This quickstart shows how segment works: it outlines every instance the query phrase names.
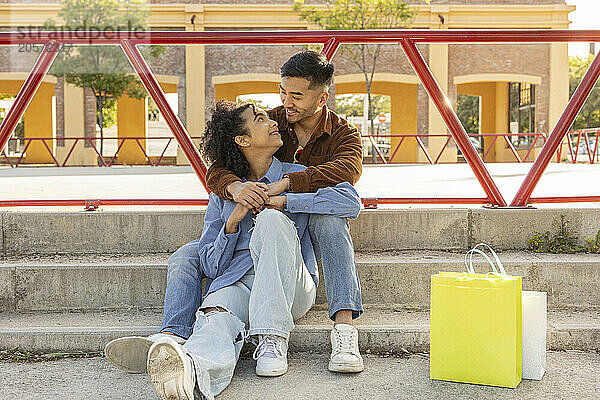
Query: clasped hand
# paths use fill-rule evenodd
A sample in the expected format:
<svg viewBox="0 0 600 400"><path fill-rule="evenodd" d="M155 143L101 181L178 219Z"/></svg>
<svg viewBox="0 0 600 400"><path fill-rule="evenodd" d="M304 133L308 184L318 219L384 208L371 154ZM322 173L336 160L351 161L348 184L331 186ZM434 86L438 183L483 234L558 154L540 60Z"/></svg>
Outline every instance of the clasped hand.
<svg viewBox="0 0 600 400"><path fill-rule="evenodd" d="M249 181L245 182L235 182L230 185L228 189L234 200L239 205L254 213L260 212L263 208L270 208L282 210L286 207L286 196L281 194L285 192L289 184L288 178L283 179L269 184L258 182Z"/></svg>

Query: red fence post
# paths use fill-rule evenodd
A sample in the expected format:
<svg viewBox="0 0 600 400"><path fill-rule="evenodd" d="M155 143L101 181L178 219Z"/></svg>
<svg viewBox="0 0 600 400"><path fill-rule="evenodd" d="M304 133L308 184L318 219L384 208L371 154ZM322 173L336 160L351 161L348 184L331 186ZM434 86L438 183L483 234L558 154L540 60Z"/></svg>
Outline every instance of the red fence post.
<svg viewBox="0 0 600 400"><path fill-rule="evenodd" d="M52 40L43 47L41 53L24 83L19 92L13 105L0 125L0 153L4 150L12 133L16 127L22 116L38 89L51 66L58 52L47 50L55 47L56 41Z"/></svg>
<svg viewBox="0 0 600 400"><path fill-rule="evenodd" d="M500 206L507 206L504 199L476 150L473 147L465 130L451 106L448 99L437 82L414 42L407 39L401 39L400 44L415 71L443 119L458 146L492 204Z"/></svg>
<svg viewBox="0 0 600 400"><path fill-rule="evenodd" d="M127 57L140 78L146 89L152 98L162 114L166 122L194 171L207 191L209 191L206 185L205 178L207 168L202 160L198 151L182 123L172 110L156 78L150 69L145 60L135 45L131 44L128 40L122 39L121 45Z"/></svg>
<svg viewBox="0 0 600 400"><path fill-rule="evenodd" d="M514 198L511 204L512 207L518 207L525 206L529 200L533 191L541 178L553 155L557 150L564 138L581 108L589 95L600 74L600 53L595 56L593 61L573 95L551 134L531 168L523 183ZM570 139L569 141L569 147L571 147Z"/></svg>
<svg viewBox="0 0 600 400"><path fill-rule="evenodd" d="M324 45L323 50L322 48L321 54L330 61L332 60L340 45L340 41L333 37L327 41Z"/></svg>

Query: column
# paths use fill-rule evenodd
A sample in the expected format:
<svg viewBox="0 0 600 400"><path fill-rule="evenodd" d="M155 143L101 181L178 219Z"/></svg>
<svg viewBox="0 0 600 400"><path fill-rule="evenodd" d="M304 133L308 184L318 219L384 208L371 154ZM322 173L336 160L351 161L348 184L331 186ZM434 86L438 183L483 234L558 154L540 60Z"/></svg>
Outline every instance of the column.
<svg viewBox="0 0 600 400"><path fill-rule="evenodd" d="M75 140L70 140L67 138L82 138L85 136L84 132L85 128L84 115L84 93L83 89L71 84L64 82L64 129L65 145L57 148L56 152L58 161L62 164L73 147L73 149L65 165L73 166L75 165L96 166L98 157L92 147L85 146L85 140L79 139L75 145Z"/></svg>
<svg viewBox="0 0 600 400"><path fill-rule="evenodd" d="M568 56L567 43L551 43L550 48L549 97L548 126L548 134L551 133L567 105L569 101L569 75ZM561 158L566 160L569 155L568 146L564 143ZM557 160L554 156L553 161Z"/></svg>
<svg viewBox="0 0 600 400"><path fill-rule="evenodd" d="M204 45L186 45L186 129L190 136L201 136L205 128L205 111L206 107L205 92L205 50ZM204 9L203 5L190 5L186 7L186 31L204 30ZM177 165L188 165L189 163L180 148L178 148L177 155ZM196 17L192 26L191 19L194 14ZM197 147L200 140L193 140Z"/></svg>
<svg viewBox="0 0 600 400"><path fill-rule="evenodd" d="M25 127L24 138L53 138L55 117L52 103L52 99L54 95L54 83L42 83L24 114ZM24 162L28 164L54 164L52 156L41 140L33 140L29 146L25 154ZM47 145L53 152L54 145L53 140L46 140Z"/></svg>
<svg viewBox="0 0 600 400"><path fill-rule="evenodd" d="M146 151L147 124L148 114L148 106L147 97L143 99L136 99L127 95L123 95L117 101L117 134L118 138L129 137L138 137L145 138L138 141ZM147 161L143 151L135 140L131 139L124 141L117 158L119 164L138 165L146 165Z"/></svg>
<svg viewBox="0 0 600 400"><path fill-rule="evenodd" d="M429 66L434 76L447 97L448 91L448 44L429 44ZM430 98L428 115L429 131L429 135L438 134L444 134L448 132L445 124L442 118L434 104ZM431 6L431 16L430 27L437 29L445 29L449 21L449 6L445 5ZM446 142L447 138L443 137L430 137L427 146L429 152L434 161L437 156ZM440 162L452 162L456 161L456 152L445 150L439 161ZM418 152L418 160L422 162L427 160L425 156L422 152ZM445 24L441 24L438 15L441 15L445 19Z"/></svg>

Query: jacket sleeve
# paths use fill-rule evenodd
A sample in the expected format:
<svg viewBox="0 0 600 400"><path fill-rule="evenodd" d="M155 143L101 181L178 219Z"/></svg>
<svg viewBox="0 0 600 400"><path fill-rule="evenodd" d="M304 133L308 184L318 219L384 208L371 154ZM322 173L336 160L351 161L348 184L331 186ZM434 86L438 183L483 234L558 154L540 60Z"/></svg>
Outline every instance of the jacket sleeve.
<svg viewBox="0 0 600 400"><path fill-rule="evenodd" d="M209 202L204 220L204 225L201 237L198 246L198 252L200 260L200 264L205 275L210 278L214 278L222 273L229 265L233 255L240 230L233 234L225 234L225 222L222 216L223 200L219 198L212 192L209 197Z"/></svg>
<svg viewBox="0 0 600 400"><path fill-rule="evenodd" d="M334 186L339 183L343 182L347 182L353 185L358 181L362 172L362 141L357 129L351 125L342 126L334 135L339 137L338 143L329 161L317 166L310 166L305 171L290 173L289 178L291 182L291 191L297 193L314 192L320 188Z"/></svg>
<svg viewBox="0 0 600 400"><path fill-rule="evenodd" d="M208 170L205 177L207 186L210 191L214 193L222 199L232 200L231 196L227 191L227 187L232 183L237 181L241 181L241 179L226 168L217 166L213 164Z"/></svg>
<svg viewBox="0 0 600 400"><path fill-rule="evenodd" d="M346 182L342 182L334 187L329 187L318 189L316 193L288 193L286 210L291 213L308 213L329 215L354 219L358 217L361 206L360 198L353 186Z"/></svg>

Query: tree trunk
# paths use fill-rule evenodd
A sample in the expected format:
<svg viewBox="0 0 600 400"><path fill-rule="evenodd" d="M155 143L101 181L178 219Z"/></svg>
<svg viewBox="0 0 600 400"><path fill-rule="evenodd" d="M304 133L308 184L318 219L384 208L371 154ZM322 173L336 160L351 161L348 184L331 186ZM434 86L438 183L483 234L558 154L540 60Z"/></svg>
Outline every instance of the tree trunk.
<svg viewBox="0 0 600 400"><path fill-rule="evenodd" d="M103 96L99 96L97 104L98 104L99 113L98 120L99 118L100 136L100 150L99 152L101 156L102 159L103 157L103 106L104 100ZM101 159L98 160L99 165L103 165Z"/></svg>
<svg viewBox="0 0 600 400"><path fill-rule="evenodd" d="M373 110L371 92L371 83L373 82L367 80L366 85L367 96L368 106L368 113L369 131L369 135L375 135L375 130L373 118ZM376 163L377 159L376 150L373 146L372 159L372 163ZM373 138L375 143L377 143L376 138Z"/></svg>

